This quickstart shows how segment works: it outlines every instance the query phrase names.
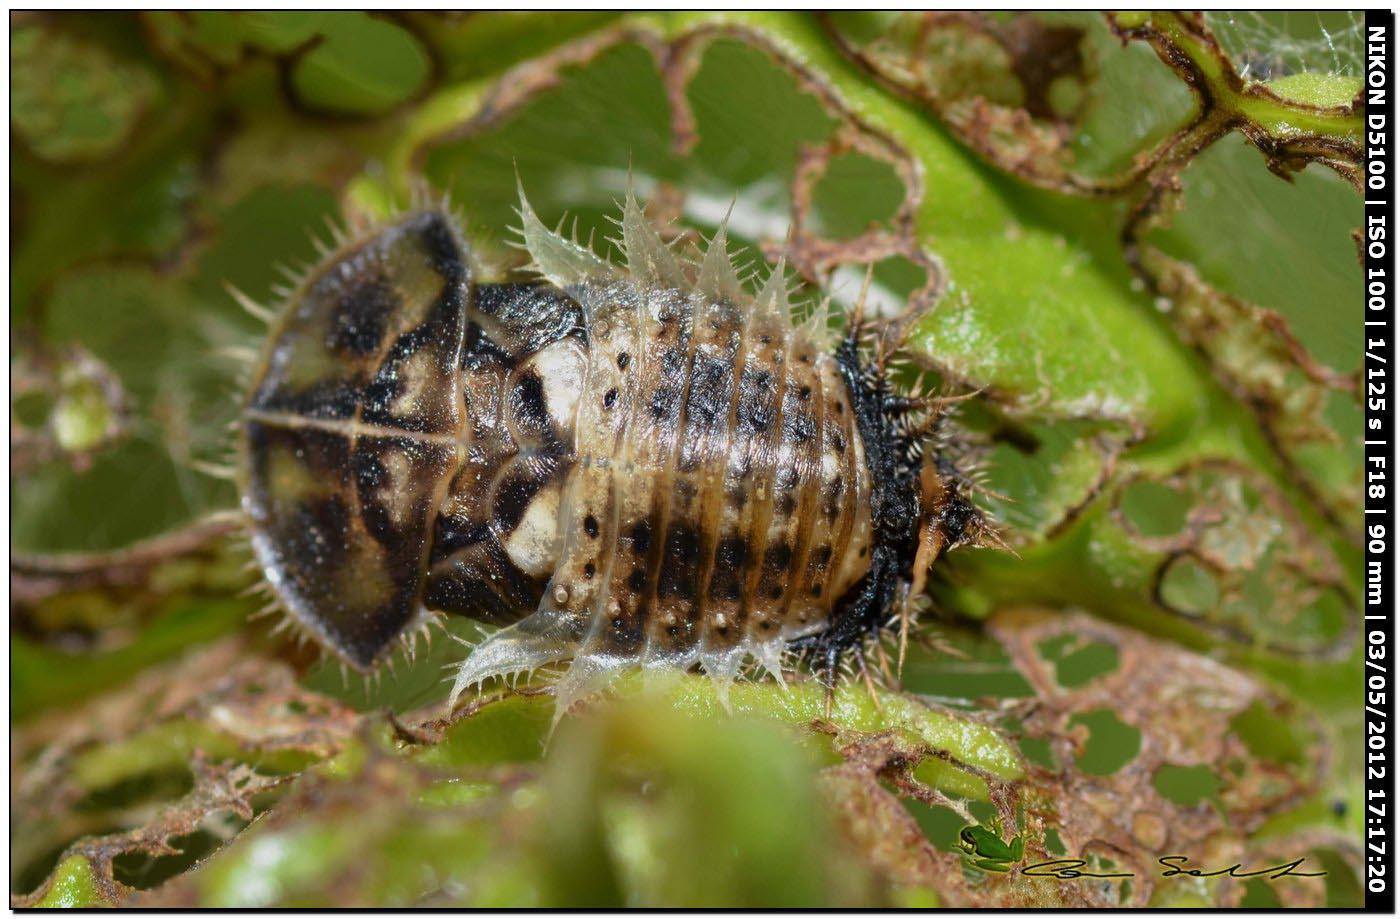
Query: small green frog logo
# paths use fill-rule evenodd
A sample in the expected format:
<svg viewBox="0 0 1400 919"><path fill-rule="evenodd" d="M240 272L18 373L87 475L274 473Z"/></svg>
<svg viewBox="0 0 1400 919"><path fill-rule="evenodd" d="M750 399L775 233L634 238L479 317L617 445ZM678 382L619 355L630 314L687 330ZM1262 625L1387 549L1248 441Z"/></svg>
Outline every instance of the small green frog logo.
<svg viewBox="0 0 1400 919"><path fill-rule="evenodd" d="M1009 843L1002 840L999 821L993 820L990 830L976 825L964 827L959 834L959 847L966 853L965 858L973 865L984 870L1004 873L1009 872L1013 864L1020 861L1024 854L1024 841L1021 836L1015 836Z"/></svg>

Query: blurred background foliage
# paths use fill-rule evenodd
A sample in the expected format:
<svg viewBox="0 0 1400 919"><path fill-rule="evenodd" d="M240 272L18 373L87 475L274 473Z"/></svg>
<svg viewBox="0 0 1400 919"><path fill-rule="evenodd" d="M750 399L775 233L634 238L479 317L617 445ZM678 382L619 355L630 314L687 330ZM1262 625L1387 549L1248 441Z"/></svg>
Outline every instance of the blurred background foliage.
<svg viewBox="0 0 1400 919"><path fill-rule="evenodd" d="M1361 805L1359 716L1360 272L1357 264L1360 20L1349 14L453 14L167 13L14 14L11 21L11 446L12 878L15 903L270 906L1359 905ZM445 718L443 670L464 652L444 636L371 682L349 679L255 618L226 467L240 381L260 334L229 288L269 304L343 215L383 217L425 190L448 194L466 216L483 273L506 277L520 261L508 244L517 173L545 220L569 214L601 240L630 173L657 220L682 243L710 233L732 203L731 234L754 267L786 254L795 282L849 306L872 264L874 309L910 319L909 369L976 395L960 409L964 460L985 469L987 497L1016 552L959 552L944 563L899 687L843 684L828 715L813 682L739 684L726 711L703 677L624 685L546 738L553 701L537 686L501 687ZM1066 854L1137 876L1120 883L1039 880L964 864L957 833L972 823L1025 839L1027 864ZM1262 866L1306 856L1325 878L1161 879L1155 857L1176 851L1201 864Z"/></svg>

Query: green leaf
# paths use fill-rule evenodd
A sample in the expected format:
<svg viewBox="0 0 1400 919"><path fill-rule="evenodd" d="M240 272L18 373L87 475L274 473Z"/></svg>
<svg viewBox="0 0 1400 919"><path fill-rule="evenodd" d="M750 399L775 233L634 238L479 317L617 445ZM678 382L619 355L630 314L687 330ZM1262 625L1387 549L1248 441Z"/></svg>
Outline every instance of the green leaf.
<svg viewBox="0 0 1400 919"><path fill-rule="evenodd" d="M1162 845L1223 846L1251 863L1295 846L1327 867L1324 884L1278 890L1277 903L1354 906L1361 890L1349 844L1362 821L1357 682L1359 409L1351 383L1360 352L1334 307L1361 308L1355 246L1360 43L1356 14L1184 13L666 12L518 13L194 11L73 17L28 13L13 20L12 331L12 718L16 904L198 907L762 907L1268 905L1271 888L1159 885L1148 870ZM631 183L682 252L730 213L731 242L758 278L783 254L798 301L853 306L869 271L868 318L919 307L901 355L961 400L939 450L987 483L985 503L1015 551L955 550L936 564L929 602L904 648L867 649L868 673L827 690L801 671L782 683L746 674L725 692L704 674L625 678L556 721L548 673L444 711L448 672L467 652L449 637L363 680L273 634L278 615L250 624L243 553L222 536L195 545L151 538L238 505L236 486L207 474L228 463L240 374L266 334L225 287L272 308L340 217L357 226L445 192L464 217L478 278L511 277L517 176L547 224L567 216L609 256L617 200ZM1145 864L1131 886L1056 887L1020 877L1011 860L1079 856L1086 840L1119 838L1130 805L1133 841L1098 870ZM965 866L958 828L1000 825L996 843ZM483 629L459 618L450 636L474 643ZM880 675L903 654L901 683Z"/></svg>
<svg viewBox="0 0 1400 919"><path fill-rule="evenodd" d="M392 24L358 13L333 13L322 23L323 39L300 58L293 72L292 83L302 101L311 107L339 113L360 115L380 114L407 100L423 87L429 74L429 61L422 47L412 34Z"/></svg>

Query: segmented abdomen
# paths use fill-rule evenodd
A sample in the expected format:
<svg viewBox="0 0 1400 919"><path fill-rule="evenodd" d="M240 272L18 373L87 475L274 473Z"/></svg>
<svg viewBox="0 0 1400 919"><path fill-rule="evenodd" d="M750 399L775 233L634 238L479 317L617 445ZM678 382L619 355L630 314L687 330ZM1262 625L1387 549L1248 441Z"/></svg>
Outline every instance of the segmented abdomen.
<svg viewBox="0 0 1400 919"><path fill-rule="evenodd" d="M712 673L732 676L746 652L773 663L785 643L825 626L836 599L865 573L870 535L868 476L845 385L831 359L781 311L710 300L676 290L648 290L624 280L574 291L592 303L588 368L575 423L576 458L560 510L560 559L541 606L541 615L568 621L584 643L576 658L639 661L645 665L687 666L698 660Z"/></svg>
<svg viewBox="0 0 1400 919"><path fill-rule="evenodd" d="M726 683L750 655L777 674L786 643L826 627L841 595L863 577L871 561L871 483L846 384L826 350L825 310L801 327L793 327L781 264L756 297L743 290L730 261L722 227L697 265L678 259L661 241L629 194L620 223L627 270L620 271L585 248L548 231L521 198L522 235L538 272L577 303L588 345L576 400L542 399L550 430L567 434L573 445L572 464L559 495L551 554L556 562L537 611L477 646L458 672L452 696L488 678L573 658L556 687L557 712L632 664L677 670L695 663ZM569 401L568 418L556 407Z"/></svg>

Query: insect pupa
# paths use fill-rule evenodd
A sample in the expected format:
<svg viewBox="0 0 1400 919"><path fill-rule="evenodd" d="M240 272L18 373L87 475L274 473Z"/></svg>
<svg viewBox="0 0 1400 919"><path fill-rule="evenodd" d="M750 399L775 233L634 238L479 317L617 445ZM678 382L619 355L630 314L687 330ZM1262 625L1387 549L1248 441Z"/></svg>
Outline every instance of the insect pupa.
<svg viewBox="0 0 1400 919"><path fill-rule="evenodd" d="M996 539L987 518L966 497L968 480L927 444L941 405L893 392L882 358L863 355L864 321L856 315L845 334L831 332L824 308L796 323L780 262L755 296L738 279L721 225L701 255L689 260L664 244L629 191L619 222L623 263L615 265L543 225L521 193L519 230L535 281L489 284L477 278L460 225L445 208L420 208L340 246L304 277L275 319L240 416L239 482L257 560L295 624L358 670L371 670L400 639L436 614L456 614L501 627L466 656L454 680L453 696L486 680L568 662L556 688L560 712L625 668L702 669L726 686L750 659L776 675L791 651L805 655L829 684L843 657L907 614L936 558L952 548Z"/></svg>

